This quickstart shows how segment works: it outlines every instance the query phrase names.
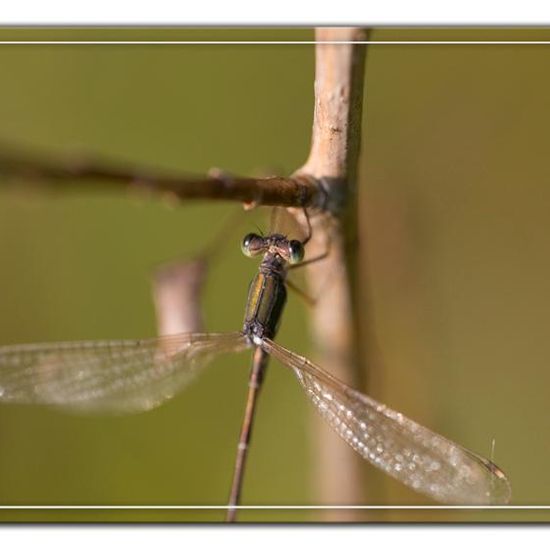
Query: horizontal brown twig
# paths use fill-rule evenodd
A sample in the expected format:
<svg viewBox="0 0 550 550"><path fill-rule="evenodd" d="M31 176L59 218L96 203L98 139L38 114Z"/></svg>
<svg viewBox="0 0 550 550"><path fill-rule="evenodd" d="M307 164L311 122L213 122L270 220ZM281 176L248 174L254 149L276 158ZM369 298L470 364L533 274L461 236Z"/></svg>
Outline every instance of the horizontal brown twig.
<svg viewBox="0 0 550 550"><path fill-rule="evenodd" d="M109 162L72 158L57 158L50 155L46 157L20 150L16 151L0 146L0 177L32 182L34 186L47 191L82 191L83 185L89 184L102 191L109 189L118 190L122 187L131 190L143 190L154 194L167 195L178 200L202 199L209 200L226 200L239 202L252 206L304 206L324 209L325 199L323 189L314 178L303 175L288 177L275 176L262 178L236 176L214 169L207 175L200 176L166 173L156 170L133 166L122 166Z"/></svg>

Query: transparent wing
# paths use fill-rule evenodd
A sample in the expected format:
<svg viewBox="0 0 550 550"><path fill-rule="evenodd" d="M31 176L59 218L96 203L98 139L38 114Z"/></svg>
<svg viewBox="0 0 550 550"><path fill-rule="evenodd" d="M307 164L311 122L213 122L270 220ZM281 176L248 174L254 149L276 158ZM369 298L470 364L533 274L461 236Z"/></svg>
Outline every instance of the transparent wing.
<svg viewBox="0 0 550 550"><path fill-rule="evenodd" d="M366 460L413 489L443 503L484 505L507 503L511 496L511 487L503 472L493 463L424 427L369 397L347 386L307 360L266 339L263 346L266 351L285 365L292 368L307 394L320 413L343 439Z"/></svg>
<svg viewBox="0 0 550 550"><path fill-rule="evenodd" d="M195 372L222 353L243 351L247 346L245 338L239 333L207 334L189 333L144 340L125 340L30 344L0 347L0 402L57 406L85 412L114 413L138 412L156 407L182 389L193 377Z"/></svg>

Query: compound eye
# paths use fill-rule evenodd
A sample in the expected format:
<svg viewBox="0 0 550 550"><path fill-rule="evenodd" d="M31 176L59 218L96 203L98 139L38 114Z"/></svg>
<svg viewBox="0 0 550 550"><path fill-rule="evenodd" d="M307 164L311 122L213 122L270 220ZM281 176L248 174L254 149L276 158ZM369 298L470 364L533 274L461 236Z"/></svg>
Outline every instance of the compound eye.
<svg viewBox="0 0 550 550"><path fill-rule="evenodd" d="M304 246L300 241L296 240L291 240L288 244L288 256L289 260L288 260L290 264L296 264L302 261L304 257L305 253Z"/></svg>
<svg viewBox="0 0 550 550"><path fill-rule="evenodd" d="M248 233L243 239L241 245L241 249L244 255L249 257L253 257L261 253L265 250L265 243L264 238L258 235L253 233Z"/></svg>

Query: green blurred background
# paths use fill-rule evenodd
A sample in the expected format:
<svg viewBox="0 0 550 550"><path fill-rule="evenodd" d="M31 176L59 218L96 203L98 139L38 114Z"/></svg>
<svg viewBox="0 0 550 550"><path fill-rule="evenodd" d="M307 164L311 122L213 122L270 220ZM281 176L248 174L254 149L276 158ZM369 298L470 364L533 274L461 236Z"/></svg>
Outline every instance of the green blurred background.
<svg viewBox="0 0 550 550"><path fill-rule="evenodd" d="M506 471L513 485L513 504L550 504L550 484L548 424L550 263L547 258L550 202L548 139L550 124L550 46L444 45L371 45L367 56L359 205L364 334L369 343L369 394L487 457L495 440L494 460ZM51 46L1 45L0 142L68 155L89 151L135 164L202 173L215 166L240 174L292 173L307 157L313 109L314 46L310 45ZM199 251L238 209L231 204L190 203L174 208L159 200L113 192L77 192L53 196L11 186L0 189L0 343L153 336L156 330L149 277L157 264ZM0 504L224 504L227 498L246 389L248 357L242 356L218 362L179 397L155 411L128 417L87 417L23 406L0 406ZM311 424L313 412L291 374L273 365L262 396L243 496L243 504L316 504ZM209 331L240 329L247 286L257 264L243 258L239 249L240 234L265 223L260 212L244 215L242 229L231 235L206 287L204 306ZM0 40L60 39L112 40L313 40L312 29L1 30ZM0 511L1 520L115 520L220 521L224 512L28 512ZM549 30L380 29L370 33L370 39L550 40ZM544 512L369 511L361 519L384 521L547 520ZM434 504L365 465L367 504ZM291 349L309 353L304 305L292 296L278 340ZM252 521L321 521L328 517L316 511L248 511L240 519Z"/></svg>

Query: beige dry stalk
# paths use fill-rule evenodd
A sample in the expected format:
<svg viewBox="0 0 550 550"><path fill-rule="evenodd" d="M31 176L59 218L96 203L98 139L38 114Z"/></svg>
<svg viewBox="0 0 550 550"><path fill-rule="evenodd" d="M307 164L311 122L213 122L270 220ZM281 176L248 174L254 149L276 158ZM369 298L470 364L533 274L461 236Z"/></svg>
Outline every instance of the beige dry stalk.
<svg viewBox="0 0 550 550"><path fill-rule="evenodd" d="M347 44L317 44L316 49L315 104L311 151L306 163L296 174L310 176L322 182L328 197L328 205L333 214L323 214L314 218L314 231L309 253L314 256L322 252L330 242L330 254L328 258L307 267L307 279L311 295L318 299L311 317L314 346L318 363L331 373L353 387L359 387L361 367L357 343L357 315L355 309L355 283L357 256L356 190L361 128L365 55L365 45L348 43L355 41L366 41L366 31L355 28L321 28L316 31L316 40L320 42L343 41ZM362 462L352 449L340 444L333 432L316 417L315 462L316 468L314 484L318 492L316 502L329 505L350 505L365 503ZM361 518L352 510L326 511L326 519L334 521L352 521ZM331 281L326 285L328 273Z"/></svg>

